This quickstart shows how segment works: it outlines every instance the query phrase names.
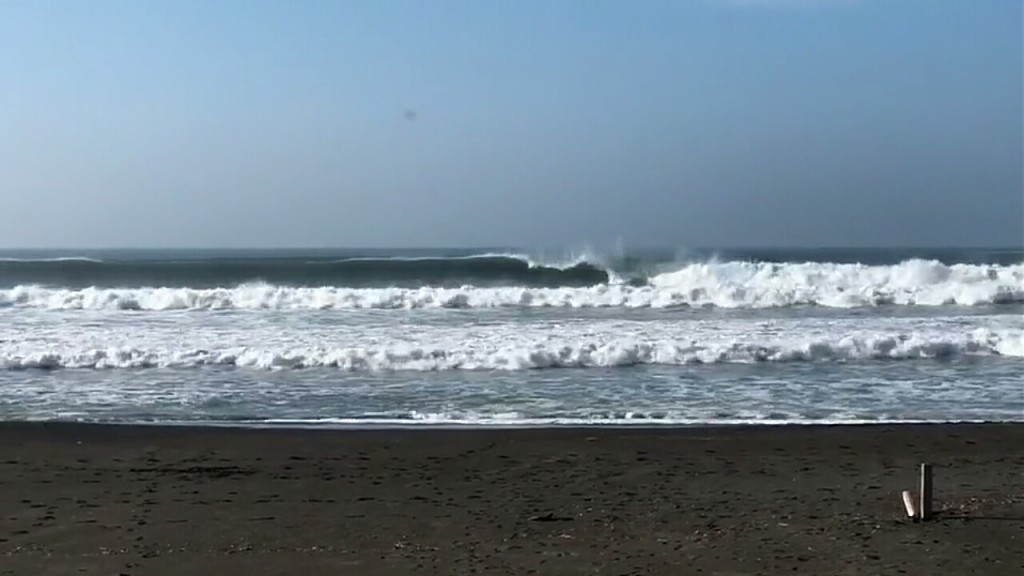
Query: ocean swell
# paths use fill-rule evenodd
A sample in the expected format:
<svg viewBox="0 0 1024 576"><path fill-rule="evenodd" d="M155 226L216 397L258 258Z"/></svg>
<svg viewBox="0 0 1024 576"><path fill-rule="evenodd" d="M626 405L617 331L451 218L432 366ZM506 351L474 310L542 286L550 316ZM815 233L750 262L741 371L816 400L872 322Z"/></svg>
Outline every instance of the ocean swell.
<svg viewBox="0 0 1024 576"><path fill-rule="evenodd" d="M339 259L277 258L222 258L179 260L103 260L88 258L0 259L0 283L7 286L32 284L70 288L140 286L210 288L256 282L295 287L328 286L365 287L400 286L458 286L468 284L483 286L511 285L524 286L587 286L609 282L609 272L599 265L580 259L564 263L537 262L525 256L510 254L482 254L467 256L443 257L360 257Z"/></svg>

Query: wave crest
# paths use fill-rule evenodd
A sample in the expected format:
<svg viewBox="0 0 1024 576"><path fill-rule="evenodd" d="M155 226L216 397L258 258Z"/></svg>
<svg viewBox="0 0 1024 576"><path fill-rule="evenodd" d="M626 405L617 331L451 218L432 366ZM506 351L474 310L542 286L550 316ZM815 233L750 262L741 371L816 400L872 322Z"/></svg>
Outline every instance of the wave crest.
<svg viewBox="0 0 1024 576"><path fill-rule="evenodd" d="M947 265L934 261L911 260L894 266L868 266L856 264L711 262L690 264L652 277L643 283L607 283L573 287L492 286L355 288L330 286L298 287L259 283L220 288L171 287L153 288L59 288L28 284L0 290L0 306L64 310L311 310L545 307L589 308L608 307L638 308L701 307L738 308L765 308L810 305L843 308L885 305L922 306L957 305L965 306L1024 303L1024 264L1006 266L957 264ZM579 264L565 270L576 273L588 264Z"/></svg>

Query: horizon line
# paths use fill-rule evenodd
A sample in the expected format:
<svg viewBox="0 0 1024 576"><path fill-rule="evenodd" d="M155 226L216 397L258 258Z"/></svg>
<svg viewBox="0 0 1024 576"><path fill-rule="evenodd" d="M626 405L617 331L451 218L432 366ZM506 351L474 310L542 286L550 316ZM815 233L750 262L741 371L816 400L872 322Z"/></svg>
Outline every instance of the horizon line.
<svg viewBox="0 0 1024 576"><path fill-rule="evenodd" d="M422 246L385 245L313 246L215 246L96 246L74 247L64 246L42 247L10 247L0 246L0 252L67 251L259 251L282 251L381 250L406 250L429 251L454 250L584 250L598 248L598 246L568 244L530 247L510 245ZM652 250L929 250L952 249L1024 250L1024 243L997 245L942 245L914 244L892 245L819 245L815 246L799 245L702 245L684 246L637 244L623 249L627 252L631 249Z"/></svg>

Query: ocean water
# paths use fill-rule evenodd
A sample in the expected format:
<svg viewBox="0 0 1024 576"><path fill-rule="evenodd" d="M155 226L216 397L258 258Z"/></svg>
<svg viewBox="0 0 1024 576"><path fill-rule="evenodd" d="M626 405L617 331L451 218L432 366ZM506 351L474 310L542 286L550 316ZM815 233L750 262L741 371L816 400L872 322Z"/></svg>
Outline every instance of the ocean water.
<svg viewBox="0 0 1024 576"><path fill-rule="evenodd" d="M622 251L616 254L500 250L0 251L0 419L326 426L809 423L933 421L1024 421L1024 249L752 250Z"/></svg>

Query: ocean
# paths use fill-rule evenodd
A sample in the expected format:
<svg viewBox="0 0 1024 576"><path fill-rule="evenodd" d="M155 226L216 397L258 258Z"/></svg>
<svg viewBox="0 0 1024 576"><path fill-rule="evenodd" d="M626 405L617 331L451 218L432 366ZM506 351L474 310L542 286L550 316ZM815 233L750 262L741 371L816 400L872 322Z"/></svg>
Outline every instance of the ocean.
<svg viewBox="0 0 1024 576"><path fill-rule="evenodd" d="M496 248L448 250L45 250L0 252L0 419L270 426L389 426L680 425L970 421L1024 421L1024 251L1020 249L817 249L590 251L520 251Z"/></svg>

